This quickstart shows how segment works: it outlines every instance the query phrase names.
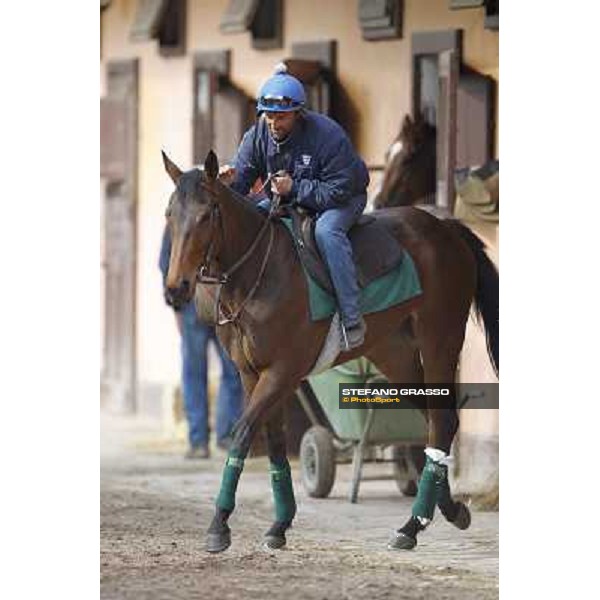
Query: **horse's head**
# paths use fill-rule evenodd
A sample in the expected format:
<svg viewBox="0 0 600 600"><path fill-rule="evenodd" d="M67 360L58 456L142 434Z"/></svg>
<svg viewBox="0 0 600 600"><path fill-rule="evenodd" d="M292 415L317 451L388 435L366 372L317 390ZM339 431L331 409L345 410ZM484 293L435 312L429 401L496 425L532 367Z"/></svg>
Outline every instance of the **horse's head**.
<svg viewBox="0 0 600 600"><path fill-rule="evenodd" d="M197 267L202 261L209 247L214 230L211 216L216 208L215 199L215 183L218 177L219 166L217 156L211 150L206 159L203 172L196 168L184 173L162 152L165 169L175 185L175 189L170 198L166 213L167 222L171 237L171 251L169 267L166 283L166 295L176 309L193 297Z"/></svg>
<svg viewBox="0 0 600 600"><path fill-rule="evenodd" d="M436 188L436 129L425 121L423 117L419 115L413 120L406 114L401 130L386 154L386 163L381 190L374 202L375 208L412 205L426 196L434 193Z"/></svg>

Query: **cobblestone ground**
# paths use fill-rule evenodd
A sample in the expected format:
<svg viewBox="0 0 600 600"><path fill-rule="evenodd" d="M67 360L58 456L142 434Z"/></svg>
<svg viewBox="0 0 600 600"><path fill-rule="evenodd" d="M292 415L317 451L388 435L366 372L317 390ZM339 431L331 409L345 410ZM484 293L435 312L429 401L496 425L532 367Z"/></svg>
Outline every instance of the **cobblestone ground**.
<svg viewBox="0 0 600 600"><path fill-rule="evenodd" d="M102 417L101 508L101 598L106 599L208 599L263 600L273 596L290 600L378 599L485 600L498 597L498 513L474 512L471 529L460 533L439 516L420 538L418 548L409 552L390 552L385 547L391 529L400 526L410 514L411 500L400 496L393 481L364 481L357 505L350 505L346 498L351 474L349 466L340 466L331 496L325 500L308 499L302 487L297 463L292 464L299 511L292 530L288 534L288 548L278 552L263 551L260 539L270 524L272 509L266 460L249 460L238 488L238 508L230 520L234 542L226 553L210 556L203 551L204 534L212 515L224 454L216 454L208 461L184 461L180 445L163 442L147 424L121 418ZM386 465L368 466L369 473Z"/></svg>

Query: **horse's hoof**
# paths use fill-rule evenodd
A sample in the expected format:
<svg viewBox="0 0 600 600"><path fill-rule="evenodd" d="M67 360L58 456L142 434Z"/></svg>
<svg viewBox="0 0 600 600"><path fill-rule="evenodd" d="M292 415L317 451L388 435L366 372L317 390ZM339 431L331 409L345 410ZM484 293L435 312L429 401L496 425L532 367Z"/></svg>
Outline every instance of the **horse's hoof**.
<svg viewBox="0 0 600 600"><path fill-rule="evenodd" d="M210 553L217 553L225 551L231 544L231 534L229 530L217 533L208 533L206 539L206 551Z"/></svg>
<svg viewBox="0 0 600 600"><path fill-rule="evenodd" d="M466 530L470 526L471 522L471 514L469 508L465 504L461 502L457 502L457 513L455 519L451 523L459 529L462 530Z"/></svg>
<svg viewBox="0 0 600 600"><path fill-rule="evenodd" d="M263 547L268 550L275 550L282 549L286 544L286 539L284 535L281 536L267 535L264 540Z"/></svg>
<svg viewBox="0 0 600 600"><path fill-rule="evenodd" d="M395 550L411 550L418 544L416 539L398 530L393 533L393 534L388 543L388 549Z"/></svg>

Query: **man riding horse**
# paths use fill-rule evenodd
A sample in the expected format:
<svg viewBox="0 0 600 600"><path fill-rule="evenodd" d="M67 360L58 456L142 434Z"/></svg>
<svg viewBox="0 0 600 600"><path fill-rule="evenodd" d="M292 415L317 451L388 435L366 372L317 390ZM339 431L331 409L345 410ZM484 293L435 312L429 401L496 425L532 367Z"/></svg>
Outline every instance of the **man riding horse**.
<svg viewBox="0 0 600 600"><path fill-rule="evenodd" d="M244 137L236 162L237 170L229 173L231 188L219 173L218 157L210 150L202 168L183 171L163 153L164 166L175 187L165 212L173 243L166 285L170 301L177 306L190 300L196 288L216 286L211 294L219 339L239 368L245 392L245 403L224 468L214 515L207 533L207 551L222 552L232 544L228 522L235 509L238 483L253 440L260 430L266 431L275 518L265 537L268 548L284 548L287 532L297 514L283 424L283 405L293 399L295 390L312 371L329 332L329 319L312 321L305 274L290 232L281 221L258 211L245 195L257 179L271 185L269 193L283 196L318 213L317 237L330 268L348 333L347 346L357 346L336 358L335 365L362 355L372 362L390 382L450 385L454 381L472 302L483 324L493 365L498 366L498 273L477 236L458 221L441 221L424 211L406 206L374 212L373 223L395 239L416 264L422 294L364 315L370 326L363 343L364 326L350 290L356 286L351 250L340 241L363 210L368 179L365 168L338 125L322 116L302 110L304 96L300 83L281 71L266 83L259 96L258 111L266 113ZM426 398L427 438L426 462L410 518L392 533L388 546L393 549L412 549L438 507L446 519L461 530L470 525L470 512L464 504L452 498L448 481L448 456L459 425L455 396L442 406L432 397Z"/></svg>
<svg viewBox="0 0 600 600"><path fill-rule="evenodd" d="M342 348L348 351L363 344L367 327L359 309L359 291L352 249L346 233L360 217L366 205L369 176L366 166L354 150L348 137L341 127L329 117L307 110L304 88L296 78L287 73L284 65L279 65L274 74L260 89L257 100L258 121L243 137L235 162L235 167L227 169L222 175L239 194L247 195L258 178L272 184L266 187L268 197L259 202L259 207L268 211L273 194L278 194L288 205L296 204L317 215L315 234L317 245L328 266L339 306L342 325Z"/></svg>

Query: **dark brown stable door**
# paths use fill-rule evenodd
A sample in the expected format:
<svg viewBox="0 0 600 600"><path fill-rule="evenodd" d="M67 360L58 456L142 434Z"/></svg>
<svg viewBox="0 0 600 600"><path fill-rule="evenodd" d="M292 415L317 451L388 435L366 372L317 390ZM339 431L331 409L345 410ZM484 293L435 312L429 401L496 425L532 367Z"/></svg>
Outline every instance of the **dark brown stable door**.
<svg viewBox="0 0 600 600"><path fill-rule="evenodd" d="M193 138L193 154L195 164L203 164L209 150L212 149L216 152L221 164L231 161L235 155L243 134L252 124L254 113L254 101L229 80L230 53L227 49L223 51L207 51L197 52L194 59Z"/></svg>
<svg viewBox="0 0 600 600"><path fill-rule="evenodd" d="M456 168L473 167L485 164L492 159L494 142L494 118L493 113L495 90L495 83L493 79L465 67L461 71L457 92L457 122L456 145Z"/></svg>

